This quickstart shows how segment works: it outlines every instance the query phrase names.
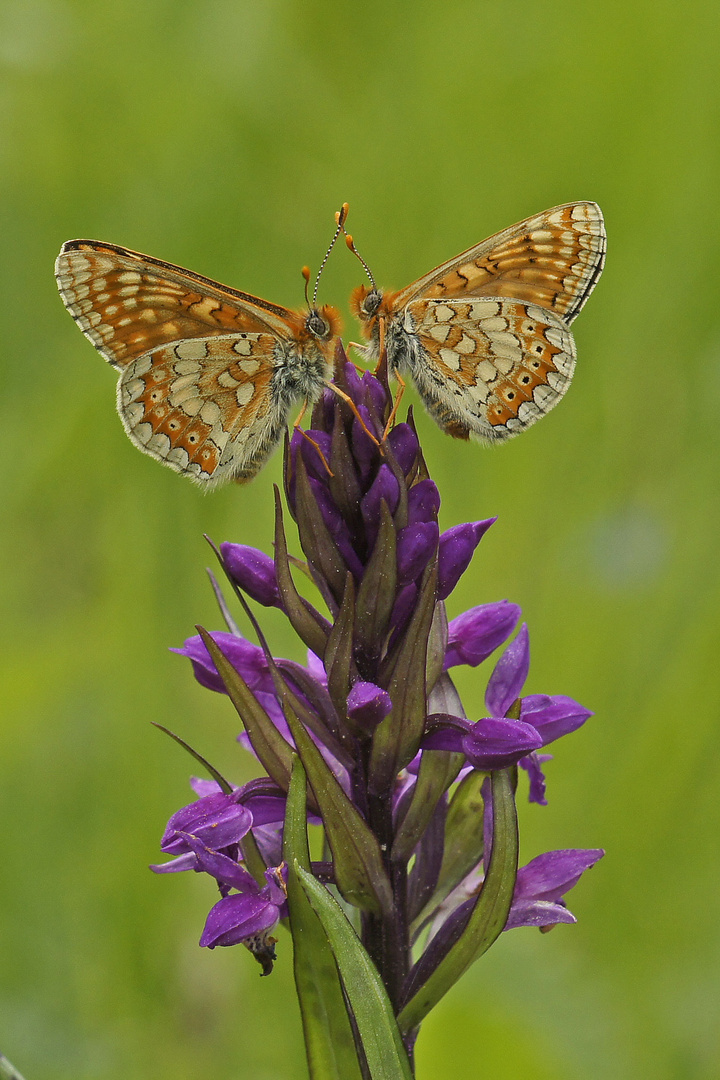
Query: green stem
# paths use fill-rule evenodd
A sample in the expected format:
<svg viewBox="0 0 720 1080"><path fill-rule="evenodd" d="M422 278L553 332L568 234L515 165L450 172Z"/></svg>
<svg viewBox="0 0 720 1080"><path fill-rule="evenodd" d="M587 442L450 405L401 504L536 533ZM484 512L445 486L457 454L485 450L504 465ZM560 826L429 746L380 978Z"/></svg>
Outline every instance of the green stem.
<svg viewBox="0 0 720 1080"><path fill-rule="evenodd" d="M17 1071L9 1060L5 1056L0 1053L0 1080L24 1080L21 1074Z"/></svg>

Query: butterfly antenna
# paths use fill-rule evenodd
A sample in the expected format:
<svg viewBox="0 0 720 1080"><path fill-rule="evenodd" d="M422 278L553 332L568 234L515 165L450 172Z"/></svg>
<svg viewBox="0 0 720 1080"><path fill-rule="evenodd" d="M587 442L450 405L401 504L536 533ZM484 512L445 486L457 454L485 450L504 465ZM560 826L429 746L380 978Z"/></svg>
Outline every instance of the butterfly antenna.
<svg viewBox="0 0 720 1080"><path fill-rule="evenodd" d="M309 286L309 282L311 274L310 268L307 266L303 266L301 272L305 282L305 286L304 291L305 298L308 308L310 308L310 303L308 293Z"/></svg>
<svg viewBox="0 0 720 1080"><path fill-rule="evenodd" d="M367 264L355 247L352 235L348 234L341 224L342 230L345 234L346 244L350 251L357 257L364 269L371 283L373 291L377 291L377 288L375 280Z"/></svg>
<svg viewBox="0 0 720 1080"><path fill-rule="evenodd" d="M315 309L316 305L319 283L320 278L328 259L343 228L349 209L348 203L344 203L339 211L335 214L336 224L336 230L318 271L313 292L312 305L312 309ZM307 298L307 289L306 291L306 300Z"/></svg>

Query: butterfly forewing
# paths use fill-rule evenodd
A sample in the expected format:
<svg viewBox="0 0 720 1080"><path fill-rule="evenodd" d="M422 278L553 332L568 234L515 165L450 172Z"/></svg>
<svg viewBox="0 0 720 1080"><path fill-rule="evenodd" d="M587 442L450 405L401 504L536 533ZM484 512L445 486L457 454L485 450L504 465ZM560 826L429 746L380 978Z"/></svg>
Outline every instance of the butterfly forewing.
<svg viewBox="0 0 720 1080"><path fill-rule="evenodd" d="M290 313L281 307L269 304L258 298L232 290L212 280L122 247L80 240L66 243L57 259L56 276L63 302L87 337L110 363L120 368L157 344L185 338L227 333L232 330L270 332L286 336L285 320Z"/></svg>
<svg viewBox="0 0 720 1080"><path fill-rule="evenodd" d="M406 318L418 345L408 358L406 364L431 414L444 430L456 437L467 438L470 433L486 441L497 441L510 437L536 421L554 406L568 387L576 364L573 337L560 318L534 305L494 298L475 299L417 301L408 305Z"/></svg>
<svg viewBox="0 0 720 1080"><path fill-rule="evenodd" d="M579 202L556 207L521 222L491 237L437 268L396 295L393 303L402 308L412 299L421 296L428 298L483 296L507 297L539 305L561 315L568 324L576 316L595 285L603 266L606 245L603 218L598 206L591 202Z"/></svg>

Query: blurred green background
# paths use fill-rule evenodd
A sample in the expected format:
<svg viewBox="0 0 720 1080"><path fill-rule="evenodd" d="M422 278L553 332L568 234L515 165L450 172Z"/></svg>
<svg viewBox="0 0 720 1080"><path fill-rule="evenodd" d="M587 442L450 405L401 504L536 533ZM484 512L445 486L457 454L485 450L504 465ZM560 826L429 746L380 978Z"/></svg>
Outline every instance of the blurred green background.
<svg viewBox="0 0 720 1080"><path fill-rule="evenodd" d="M452 442L420 415L426 458L444 496L441 525L499 514L449 607L452 616L471 604L507 597L523 605L534 649L529 691L571 694L597 713L548 765L549 807L520 806L523 862L551 848L604 846L608 855L570 896L578 926L507 934L432 1014L418 1044L418 1078L708 1080L720 1076L718 715L720 312L718 4L711 2L464 0L347 3L343 0L5 0L0 6L0 183L2 508L0 798L0 1047L31 1080L299 1079L306 1070L286 940L274 977L263 981L245 950L200 951L196 944L213 891L200 877L156 878L147 872L168 815L189 799L189 760L148 723L168 723L237 780L251 773L233 739L238 725L228 701L198 688L185 661L169 653L198 623L221 626L203 570L210 557L201 533L269 548L277 457L254 484L208 495L132 449L114 412L114 377L63 310L53 282L53 260L64 239L89 236L133 247L289 306L302 306L300 266L319 265L341 201L351 203L350 228L381 284L397 288L494 231L559 202L594 198L606 214L610 248L604 277L575 328L580 356L574 385L559 409L521 438L495 451ZM320 299L342 305L363 272L342 249L327 266ZM486 671L459 680L469 714L479 716ZM265 619L275 652L303 659L280 619Z"/></svg>

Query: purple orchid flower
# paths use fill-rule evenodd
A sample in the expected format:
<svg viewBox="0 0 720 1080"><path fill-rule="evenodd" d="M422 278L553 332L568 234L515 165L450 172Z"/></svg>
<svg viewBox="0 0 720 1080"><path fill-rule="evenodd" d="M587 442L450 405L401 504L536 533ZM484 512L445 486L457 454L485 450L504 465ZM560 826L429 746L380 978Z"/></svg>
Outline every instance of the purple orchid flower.
<svg viewBox="0 0 720 1080"><path fill-rule="evenodd" d="M569 849L548 852L537 857L518 870L513 899L505 930L523 926L535 926L547 928L558 923L575 923L576 919L565 905L564 895L575 886L584 872L595 864L604 854L603 849Z"/></svg>
<svg viewBox="0 0 720 1080"><path fill-rule="evenodd" d="M392 426L392 401L384 370L361 374L338 358L334 377L339 396L326 390L314 407L309 431L293 431L284 460L284 499L297 528L303 561L291 555L282 505L278 502L273 556L242 544L221 544L223 565L240 590L259 605L279 609L307 651L307 666L279 658L235 632L190 637L175 651L189 659L198 682L213 691L229 695L244 727L237 737L269 774L226 793L213 781L193 781L198 799L172 816L160 846L172 861L152 868L163 875L190 869L210 877L221 894L209 914L199 943L207 949L245 943L269 974L274 957L273 927L289 912L282 859L297 828L284 828L289 776L297 753L308 779L307 822L324 831L326 862L310 864L317 881L333 884L348 905L363 909L357 923L365 952L376 966L397 1017L451 950L473 929L472 916L494 871L490 852L506 850L503 885L505 928L575 921L565 905L565 895L603 852L578 849L543 854L516 872L517 856L507 857L517 764L529 775L531 802L545 803L544 747L582 726L591 713L569 697L523 693L530 666L529 636L519 606L507 600L475 605L448 622L444 601L458 585L494 517L439 529L440 493L428 474L412 420ZM485 688L486 715L469 720L449 674L454 666L476 668L500 649ZM223 681L210 653L216 646L243 680ZM504 794L496 820L492 795L501 777ZM308 599L308 577L318 590L320 605ZM432 926L429 944L418 935L425 926Z"/></svg>

